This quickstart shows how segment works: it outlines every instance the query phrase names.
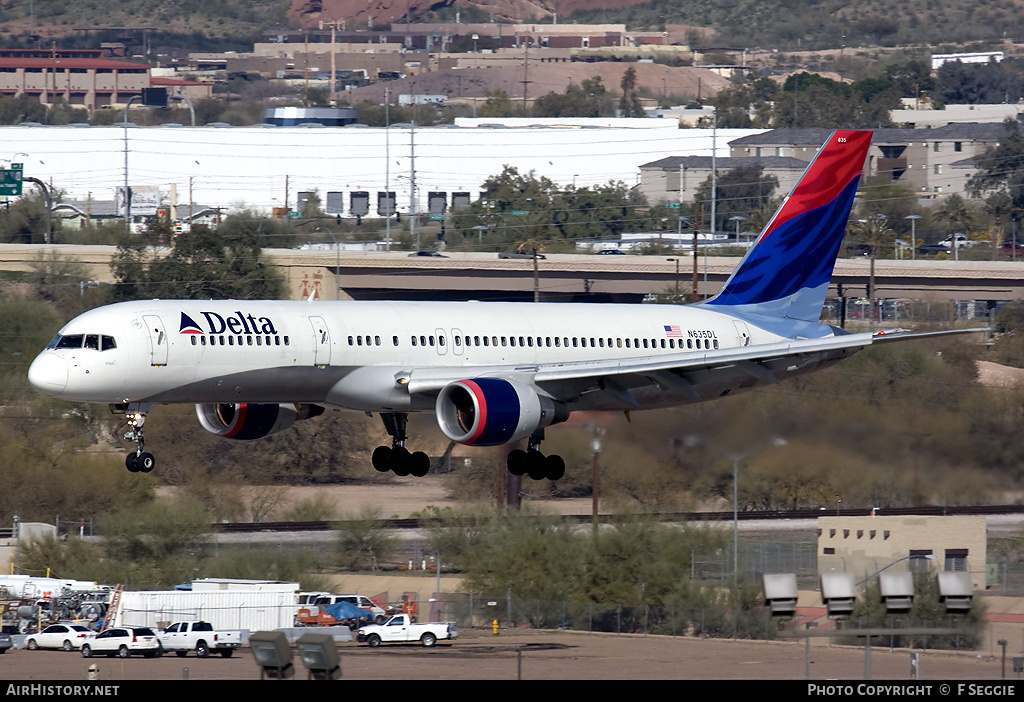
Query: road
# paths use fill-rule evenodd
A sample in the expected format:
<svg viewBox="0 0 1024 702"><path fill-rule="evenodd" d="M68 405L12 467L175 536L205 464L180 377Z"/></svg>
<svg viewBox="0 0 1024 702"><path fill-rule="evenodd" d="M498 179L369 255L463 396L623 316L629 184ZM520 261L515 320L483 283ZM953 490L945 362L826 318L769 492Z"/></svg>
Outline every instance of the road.
<svg viewBox="0 0 1024 702"><path fill-rule="evenodd" d="M738 680L803 680L808 666L813 679L864 679L864 649L813 643L808 663L803 642L755 642L675 637L532 631L503 632L496 636L487 631L466 632L455 642L426 649L416 645L391 645L373 649L352 643L339 644L343 678L366 680L558 680L644 680L669 679ZM77 653L13 650L0 657L0 679L11 681L85 680L89 666L96 665L101 683L132 680L258 680L258 670L247 647L230 659L165 656L158 659L84 659ZM1000 677L1000 660L971 653L921 652L920 679L925 680L994 680ZM910 652L875 647L871 657L872 680L909 680ZM300 660L296 659L296 678L307 677Z"/></svg>

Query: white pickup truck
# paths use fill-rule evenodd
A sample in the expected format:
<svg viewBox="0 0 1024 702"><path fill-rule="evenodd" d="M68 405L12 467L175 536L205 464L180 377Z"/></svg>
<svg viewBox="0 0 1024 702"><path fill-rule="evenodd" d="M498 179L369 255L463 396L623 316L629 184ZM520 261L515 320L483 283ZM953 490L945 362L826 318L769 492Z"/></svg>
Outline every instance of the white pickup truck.
<svg viewBox="0 0 1024 702"><path fill-rule="evenodd" d="M235 650L241 646L241 631L216 631L210 623L199 621L187 621L173 624L157 635L164 652L173 652L180 657L186 656L189 651L194 651L198 657L205 658L215 652L226 658L231 657Z"/></svg>
<svg viewBox="0 0 1024 702"><path fill-rule="evenodd" d="M366 626L360 629L357 637L359 642L364 642L373 647L386 643L418 642L427 647L434 646L438 640L451 640L457 637L457 628L454 622L427 623L419 624L413 623L409 614L397 614L386 620L383 624Z"/></svg>

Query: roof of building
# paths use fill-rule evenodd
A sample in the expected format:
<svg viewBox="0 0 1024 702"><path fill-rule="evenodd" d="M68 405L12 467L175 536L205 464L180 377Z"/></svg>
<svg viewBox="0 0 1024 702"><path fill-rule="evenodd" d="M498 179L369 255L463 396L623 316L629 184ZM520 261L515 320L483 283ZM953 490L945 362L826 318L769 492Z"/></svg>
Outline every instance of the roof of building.
<svg viewBox="0 0 1024 702"><path fill-rule="evenodd" d="M955 123L929 129L899 128L881 128L873 130L872 144L899 144L915 141L964 139L993 140L1005 135L1005 127L1000 123ZM815 145L819 146L824 143L834 130L826 128L780 128L735 139L728 143L731 147L742 146Z"/></svg>
<svg viewBox="0 0 1024 702"><path fill-rule="evenodd" d="M760 157L719 157L715 159L715 167L720 170L724 170L755 165L759 165L765 169L791 169L803 171L807 168L807 161L792 157L768 156ZM649 168L654 169L676 170L682 167L696 169L705 169L710 170L712 166L712 156L671 156L640 165L641 169Z"/></svg>
<svg viewBox="0 0 1024 702"><path fill-rule="evenodd" d="M0 57L0 68L61 68L131 70L141 69L149 72L150 66L146 64L106 59L69 58L58 57L54 58L33 58L11 57Z"/></svg>

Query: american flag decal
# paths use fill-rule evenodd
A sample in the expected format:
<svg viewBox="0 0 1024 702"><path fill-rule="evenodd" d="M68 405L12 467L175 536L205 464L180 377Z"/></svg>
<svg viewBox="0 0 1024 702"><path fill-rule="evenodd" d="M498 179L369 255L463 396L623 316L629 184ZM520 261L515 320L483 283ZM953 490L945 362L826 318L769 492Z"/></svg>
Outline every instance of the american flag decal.
<svg viewBox="0 0 1024 702"><path fill-rule="evenodd" d="M681 331L679 326L675 325L665 325L664 327L666 338L681 338L683 335Z"/></svg>

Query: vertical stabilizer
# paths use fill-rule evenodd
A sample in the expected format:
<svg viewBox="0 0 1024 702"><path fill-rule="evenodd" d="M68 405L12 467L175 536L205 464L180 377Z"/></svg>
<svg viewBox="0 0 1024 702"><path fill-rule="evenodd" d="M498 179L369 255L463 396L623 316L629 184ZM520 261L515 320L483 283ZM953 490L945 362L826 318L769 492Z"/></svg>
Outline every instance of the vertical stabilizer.
<svg viewBox="0 0 1024 702"><path fill-rule="evenodd" d="M816 322L820 317L840 244L843 238L872 134L868 131L839 130L832 133L791 192L718 294L703 304L733 307L748 313Z"/></svg>

